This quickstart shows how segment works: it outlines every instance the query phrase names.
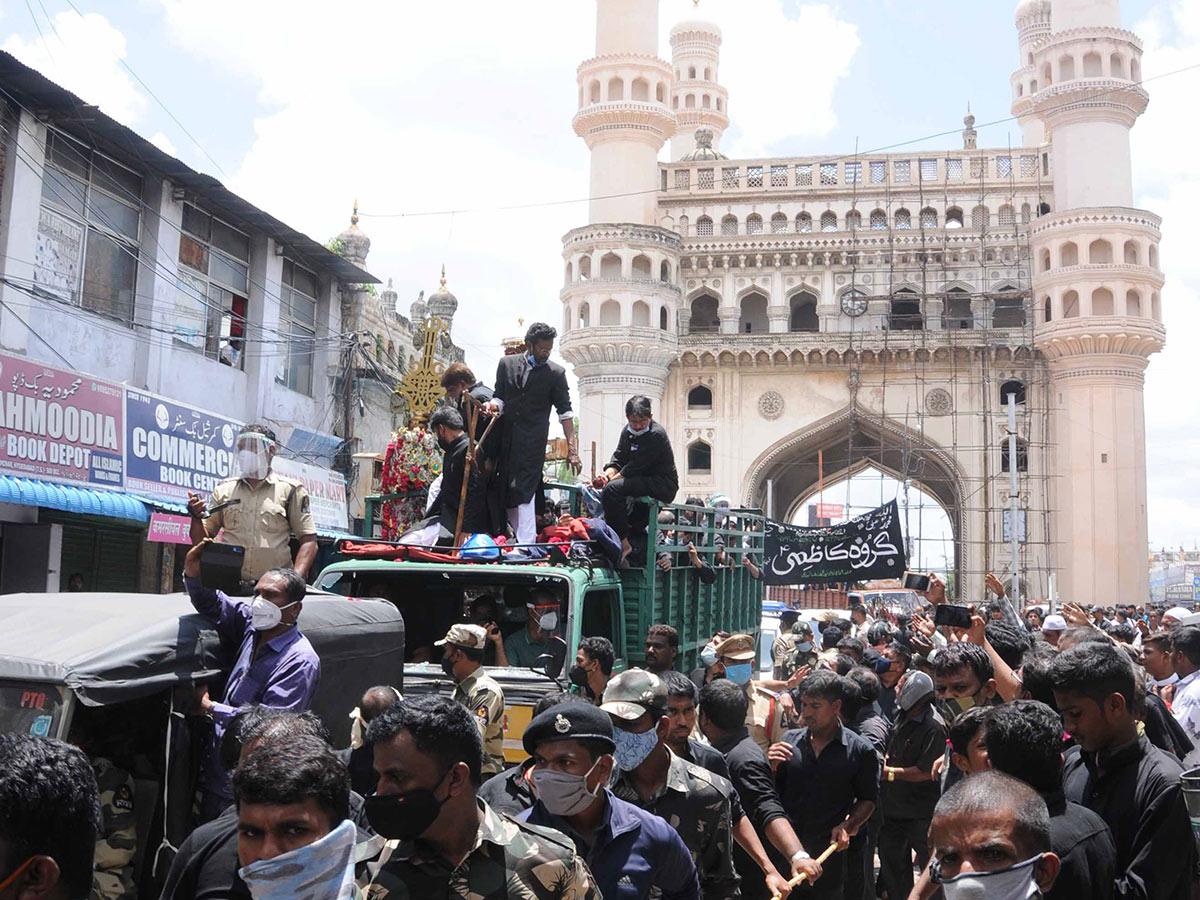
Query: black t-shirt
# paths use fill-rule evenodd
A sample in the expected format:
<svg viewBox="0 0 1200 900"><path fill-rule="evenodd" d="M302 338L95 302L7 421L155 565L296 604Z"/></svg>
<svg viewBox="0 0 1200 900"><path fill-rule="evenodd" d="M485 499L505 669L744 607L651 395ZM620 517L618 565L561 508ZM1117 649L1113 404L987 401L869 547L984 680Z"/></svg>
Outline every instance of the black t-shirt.
<svg viewBox="0 0 1200 900"><path fill-rule="evenodd" d="M793 753L790 759L777 767L775 775L776 788L795 830L803 839L814 834L826 835L843 820L854 804L860 801L877 802L879 766L875 751L866 740L847 728L840 726L834 738L816 755L807 727L783 734L782 742L793 745Z"/></svg>
<svg viewBox="0 0 1200 900"><path fill-rule="evenodd" d="M513 767L490 778L478 789L477 794L494 811L514 817L533 806L536 799L531 786L524 777L532 764L532 759L521 765Z"/></svg>
<svg viewBox="0 0 1200 900"><path fill-rule="evenodd" d="M1050 815L1051 845L1053 852L1060 858L1061 868L1052 890L1045 894L1046 900L1075 900L1082 897L1091 900L1109 900L1113 894L1116 850L1111 832L1101 817L1093 811L1066 799L1061 790L1053 794L1043 795Z"/></svg>

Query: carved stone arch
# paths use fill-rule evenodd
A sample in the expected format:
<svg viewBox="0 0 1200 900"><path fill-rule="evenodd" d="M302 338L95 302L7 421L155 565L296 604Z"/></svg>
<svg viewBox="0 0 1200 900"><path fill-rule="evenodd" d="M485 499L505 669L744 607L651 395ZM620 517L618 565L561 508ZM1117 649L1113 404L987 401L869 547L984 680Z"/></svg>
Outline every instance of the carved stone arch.
<svg viewBox="0 0 1200 900"><path fill-rule="evenodd" d="M737 363L739 366L744 365L748 366L753 364L753 359L748 351L742 351L738 354Z"/></svg>
<svg viewBox="0 0 1200 900"><path fill-rule="evenodd" d="M701 367L709 368L717 366L717 358L710 352L704 352L700 358L700 363Z"/></svg>
<svg viewBox="0 0 1200 900"><path fill-rule="evenodd" d="M776 350L773 355L772 359L772 363L776 365L788 365L788 357L785 351L781 350Z"/></svg>
<svg viewBox="0 0 1200 900"><path fill-rule="evenodd" d="M680 364L684 367L697 367L699 364L699 360L694 352L690 351L685 351L680 358Z"/></svg>
<svg viewBox="0 0 1200 900"><path fill-rule="evenodd" d="M720 351L717 361L720 366L732 366L735 362L735 356L733 352L728 350Z"/></svg>
<svg viewBox="0 0 1200 900"><path fill-rule="evenodd" d="M944 293L953 290L961 290L972 294L975 290L974 285L967 281L959 279L954 279L945 282L941 289Z"/></svg>
<svg viewBox="0 0 1200 900"><path fill-rule="evenodd" d="M792 352L790 358L790 364L794 366L802 366L807 362L803 351L798 349L793 351Z"/></svg>
<svg viewBox="0 0 1200 900"><path fill-rule="evenodd" d="M754 359L755 365L766 366L770 365L770 355L765 351L760 350L756 354Z"/></svg>
<svg viewBox="0 0 1200 900"><path fill-rule="evenodd" d="M818 350L811 350L808 355L808 362L813 365L820 365L823 361L822 353Z"/></svg>

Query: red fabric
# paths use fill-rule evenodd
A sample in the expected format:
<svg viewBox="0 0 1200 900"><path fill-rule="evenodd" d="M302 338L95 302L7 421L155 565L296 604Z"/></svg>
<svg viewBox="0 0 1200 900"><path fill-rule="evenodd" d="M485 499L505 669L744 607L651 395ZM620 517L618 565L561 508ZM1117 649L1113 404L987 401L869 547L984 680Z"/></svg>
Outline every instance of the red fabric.
<svg viewBox="0 0 1200 900"><path fill-rule="evenodd" d="M590 537L581 519L572 518L565 524L550 526L542 530L539 536L539 543L566 542L577 540L588 541Z"/></svg>

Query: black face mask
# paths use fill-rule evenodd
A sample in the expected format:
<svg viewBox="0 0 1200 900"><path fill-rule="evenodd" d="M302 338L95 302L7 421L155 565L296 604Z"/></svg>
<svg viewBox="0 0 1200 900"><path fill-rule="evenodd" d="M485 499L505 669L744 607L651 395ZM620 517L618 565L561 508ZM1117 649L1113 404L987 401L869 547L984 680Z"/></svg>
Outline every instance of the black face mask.
<svg viewBox="0 0 1200 900"><path fill-rule="evenodd" d="M443 656L441 660L441 666L446 675L453 676L453 669L454 665L453 658L448 656Z"/></svg>
<svg viewBox="0 0 1200 900"><path fill-rule="evenodd" d="M368 796L364 802L364 809L369 823L378 834L389 840L413 840L429 829L437 818L441 808L450 796L438 801L434 792L445 778L445 773L433 788L420 788L396 794Z"/></svg>
<svg viewBox="0 0 1200 900"><path fill-rule="evenodd" d="M568 678L571 683L583 688L588 687L588 677L586 669L582 665L575 664L569 669Z"/></svg>

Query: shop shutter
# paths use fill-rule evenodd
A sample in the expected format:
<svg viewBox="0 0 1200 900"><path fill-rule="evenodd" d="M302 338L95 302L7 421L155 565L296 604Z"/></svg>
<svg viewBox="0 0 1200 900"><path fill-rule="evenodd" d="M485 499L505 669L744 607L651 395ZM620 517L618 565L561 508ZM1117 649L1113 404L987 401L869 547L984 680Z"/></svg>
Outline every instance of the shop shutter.
<svg viewBox="0 0 1200 900"><path fill-rule="evenodd" d="M134 592L138 591L139 571L139 553L144 539L141 532L123 529L97 530L99 548L96 584L93 590L119 592Z"/></svg>
<svg viewBox="0 0 1200 900"><path fill-rule="evenodd" d="M62 544L60 578L60 591L66 591L68 580L73 573L82 574L85 591L97 590L95 566L96 529L90 526L62 522Z"/></svg>

